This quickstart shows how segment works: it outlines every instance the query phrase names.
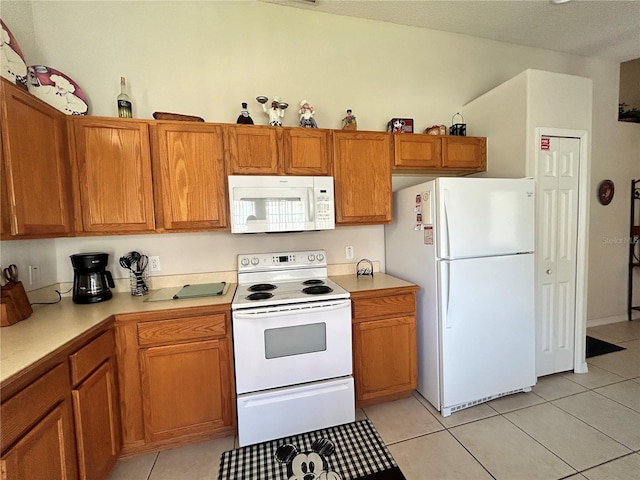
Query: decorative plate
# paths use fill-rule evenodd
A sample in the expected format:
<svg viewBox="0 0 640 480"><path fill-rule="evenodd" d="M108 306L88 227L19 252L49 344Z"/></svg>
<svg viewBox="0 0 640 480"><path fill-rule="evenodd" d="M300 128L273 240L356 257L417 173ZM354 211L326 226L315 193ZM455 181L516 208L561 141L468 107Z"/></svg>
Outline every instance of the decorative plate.
<svg viewBox="0 0 640 480"><path fill-rule="evenodd" d="M27 82L27 68L22 51L19 46L17 41L7 26L0 19L1 33L1 38L2 42L0 46L1 57L0 62L1 67L0 72L0 76L21 87L27 89L26 80Z"/></svg>
<svg viewBox="0 0 640 480"><path fill-rule="evenodd" d="M614 185L612 181L607 179L602 181L599 185L598 190L598 196L599 202L603 205L609 205L613 199L614 193Z"/></svg>
<svg viewBox="0 0 640 480"><path fill-rule="evenodd" d="M41 65L33 65L28 67L28 78L27 85L30 93L68 115L86 115L90 106L86 95L76 82L66 75L59 71L49 67Z"/></svg>

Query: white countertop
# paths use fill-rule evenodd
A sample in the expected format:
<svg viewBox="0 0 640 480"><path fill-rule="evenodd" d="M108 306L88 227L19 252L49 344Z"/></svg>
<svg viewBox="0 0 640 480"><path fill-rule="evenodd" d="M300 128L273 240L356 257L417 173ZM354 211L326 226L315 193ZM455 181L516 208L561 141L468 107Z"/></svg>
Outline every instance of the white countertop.
<svg viewBox="0 0 640 480"><path fill-rule="evenodd" d="M350 292L355 293L363 291L408 287L417 287L416 285L407 281L383 273L375 272L373 276L358 276L354 274L348 275L330 276L331 280Z"/></svg>
<svg viewBox="0 0 640 480"><path fill-rule="evenodd" d="M185 308L212 305L230 304L237 285L231 283L225 294L219 296L149 302L143 301L149 297L133 296L129 293L115 293L110 300L93 304L80 305L73 303L71 297L64 297L59 303L51 305L34 305L32 316L11 326L0 328L0 383L33 364L114 315L128 313L138 313L177 308Z"/></svg>

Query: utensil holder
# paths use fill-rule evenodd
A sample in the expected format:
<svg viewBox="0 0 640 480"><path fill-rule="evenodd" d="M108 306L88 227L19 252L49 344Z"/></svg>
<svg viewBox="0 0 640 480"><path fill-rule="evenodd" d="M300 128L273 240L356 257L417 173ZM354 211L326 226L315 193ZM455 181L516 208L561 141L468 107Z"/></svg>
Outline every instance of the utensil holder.
<svg viewBox="0 0 640 480"><path fill-rule="evenodd" d="M149 274L147 269L141 271L137 270L130 270L130 283L131 295L136 296L141 296L145 295L149 293Z"/></svg>

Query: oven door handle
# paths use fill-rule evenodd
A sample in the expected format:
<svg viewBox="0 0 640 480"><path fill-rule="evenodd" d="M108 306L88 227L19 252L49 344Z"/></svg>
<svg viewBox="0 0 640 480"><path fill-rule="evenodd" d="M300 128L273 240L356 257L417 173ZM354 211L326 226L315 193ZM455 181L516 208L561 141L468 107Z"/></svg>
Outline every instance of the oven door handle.
<svg viewBox="0 0 640 480"><path fill-rule="evenodd" d="M334 302L311 303L301 304L283 305L276 307L267 307L255 309L237 310L233 310L233 319L245 319L266 318L279 317L293 315L298 315L301 313L316 313L333 311L345 308L350 308L351 301L348 299Z"/></svg>

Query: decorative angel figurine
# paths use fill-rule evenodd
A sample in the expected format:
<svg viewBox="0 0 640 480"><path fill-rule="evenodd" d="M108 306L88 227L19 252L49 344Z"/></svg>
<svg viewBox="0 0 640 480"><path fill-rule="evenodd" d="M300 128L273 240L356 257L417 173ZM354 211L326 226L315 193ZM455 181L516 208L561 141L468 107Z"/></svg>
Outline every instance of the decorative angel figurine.
<svg viewBox="0 0 640 480"><path fill-rule="evenodd" d="M300 126L306 128L318 128L315 119L312 117L315 115L315 111L313 107L309 105L309 103L305 100L300 101L300 107L299 111L300 117Z"/></svg>

